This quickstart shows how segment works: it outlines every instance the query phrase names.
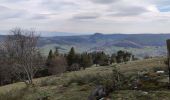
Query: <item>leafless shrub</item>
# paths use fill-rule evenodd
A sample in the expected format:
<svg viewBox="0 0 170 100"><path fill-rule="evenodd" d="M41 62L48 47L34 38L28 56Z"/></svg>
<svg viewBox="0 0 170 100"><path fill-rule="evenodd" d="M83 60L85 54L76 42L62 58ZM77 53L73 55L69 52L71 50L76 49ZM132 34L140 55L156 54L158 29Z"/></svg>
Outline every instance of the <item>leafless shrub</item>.
<svg viewBox="0 0 170 100"><path fill-rule="evenodd" d="M2 49L6 55L5 56L8 61L7 65L12 67L13 73L19 80L24 81L27 85L29 84L33 84L33 81L32 81L35 74L42 65L42 57L37 47L37 43L39 38L40 37L35 35L36 32L31 30L23 30L19 28L14 28L16 29L11 30L11 35L8 36L4 42L1 48L3 48Z"/></svg>
<svg viewBox="0 0 170 100"><path fill-rule="evenodd" d="M53 58L51 62L50 61L50 66L48 68L48 72L53 75L59 74L65 72L66 70L67 64L66 59L62 56L58 56L54 58Z"/></svg>

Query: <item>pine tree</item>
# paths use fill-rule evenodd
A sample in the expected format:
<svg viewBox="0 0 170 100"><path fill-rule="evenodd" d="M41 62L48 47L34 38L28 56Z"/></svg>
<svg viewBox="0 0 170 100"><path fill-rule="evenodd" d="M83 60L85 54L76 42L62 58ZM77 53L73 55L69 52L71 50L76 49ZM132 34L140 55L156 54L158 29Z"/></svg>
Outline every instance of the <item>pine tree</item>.
<svg viewBox="0 0 170 100"><path fill-rule="evenodd" d="M110 64L109 63L109 56L107 55L103 52L94 52L90 55L92 55L93 63L97 65L95 66L99 65L103 65L102 66Z"/></svg>
<svg viewBox="0 0 170 100"><path fill-rule="evenodd" d="M53 53L51 49L49 52L49 53L46 64L49 65L53 58Z"/></svg>
<svg viewBox="0 0 170 100"><path fill-rule="evenodd" d="M57 46L55 49L54 55L55 57L59 56L59 52Z"/></svg>
<svg viewBox="0 0 170 100"><path fill-rule="evenodd" d="M124 53L125 55L124 51L121 50L117 52L117 56L116 57L117 63L121 63L125 60L123 59L124 57Z"/></svg>
<svg viewBox="0 0 170 100"><path fill-rule="evenodd" d="M92 64L92 59L91 55L87 54L88 53L83 53L81 56L81 65L83 68L84 69L91 66L93 63Z"/></svg>
<svg viewBox="0 0 170 100"><path fill-rule="evenodd" d="M130 61L131 56L132 54L128 52L125 52L123 58L124 62L126 62Z"/></svg>
<svg viewBox="0 0 170 100"><path fill-rule="evenodd" d="M75 56L76 56L75 52L74 47L72 47L67 56L67 60L68 66L71 66L74 62L75 64Z"/></svg>
<svg viewBox="0 0 170 100"><path fill-rule="evenodd" d="M92 55L88 54L89 64L91 67L93 64L93 62Z"/></svg>
<svg viewBox="0 0 170 100"><path fill-rule="evenodd" d="M116 54L112 54L110 60L111 65L112 63L116 63Z"/></svg>
<svg viewBox="0 0 170 100"><path fill-rule="evenodd" d="M102 66L109 65L109 56L107 55L103 52L100 53L100 57L99 61L100 59L99 64Z"/></svg>
<svg viewBox="0 0 170 100"><path fill-rule="evenodd" d="M49 52L48 59L52 59L53 57L53 53L51 49Z"/></svg>

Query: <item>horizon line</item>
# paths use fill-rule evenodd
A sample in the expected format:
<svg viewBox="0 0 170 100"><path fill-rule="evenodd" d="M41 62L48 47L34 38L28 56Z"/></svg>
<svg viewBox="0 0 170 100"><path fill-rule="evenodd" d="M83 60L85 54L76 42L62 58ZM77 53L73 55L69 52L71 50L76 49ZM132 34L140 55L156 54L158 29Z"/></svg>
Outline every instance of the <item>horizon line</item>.
<svg viewBox="0 0 170 100"><path fill-rule="evenodd" d="M153 33L149 32L147 33L148 32L143 33L145 32L141 33L128 33L130 32L126 33L105 33L99 32L89 33L91 32L87 33L81 33L77 34L79 33L69 32L64 32L50 31L37 31L37 33L39 33L41 37L50 37L65 36L85 36L98 34L105 35L165 35L170 34L170 32L168 33L162 33L164 32L160 33ZM4 35L2 36L8 35L6 31L5 33L1 31L0 30L0 35ZM48 32L48 35L45 34L45 32ZM59 34L62 33L64 34ZM52 34L49 34L50 33Z"/></svg>

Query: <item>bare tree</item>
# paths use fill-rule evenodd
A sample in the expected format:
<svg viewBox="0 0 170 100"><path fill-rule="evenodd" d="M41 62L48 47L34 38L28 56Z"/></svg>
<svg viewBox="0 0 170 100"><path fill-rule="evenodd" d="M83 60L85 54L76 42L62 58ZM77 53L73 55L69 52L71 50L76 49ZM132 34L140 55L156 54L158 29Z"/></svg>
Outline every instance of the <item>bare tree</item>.
<svg viewBox="0 0 170 100"><path fill-rule="evenodd" d="M12 69L13 69L13 73L16 75L19 80L23 81L28 85L33 84L33 78L35 74L39 69L42 65L42 57L37 47L37 43L39 38L40 37L35 35L36 32L31 30L23 30L19 28L14 28L16 29L11 30L12 35L9 35L6 39L2 47L5 52L7 56L6 56L9 62L8 64L11 65Z"/></svg>
<svg viewBox="0 0 170 100"><path fill-rule="evenodd" d="M67 65L66 59L62 56L56 56L58 57L54 57L51 61L48 67L48 72L53 75L61 74L62 73L66 71Z"/></svg>

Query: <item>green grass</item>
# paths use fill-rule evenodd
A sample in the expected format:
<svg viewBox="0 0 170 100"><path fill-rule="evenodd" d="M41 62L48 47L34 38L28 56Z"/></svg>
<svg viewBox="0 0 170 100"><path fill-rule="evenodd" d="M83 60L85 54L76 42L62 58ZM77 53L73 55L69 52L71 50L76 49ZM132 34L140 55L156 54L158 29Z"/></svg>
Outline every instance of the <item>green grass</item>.
<svg viewBox="0 0 170 100"><path fill-rule="evenodd" d="M113 67L111 66L101 66L99 67L94 67L88 68L85 70L70 72L65 73L59 76L52 76L36 79L34 79L35 87L30 87L26 88L25 84L21 82L4 86L0 87L0 100L38 100L38 99L42 100L48 98L48 100L87 100L88 96L95 87L96 85L96 80L99 80L100 83L102 79L105 80L109 79L109 75L112 73ZM169 100L170 96L170 92L165 89L165 90L151 91L146 95L142 93L144 92L139 91L129 90L124 90L116 91L111 94L111 97L116 100L160 100L161 97L162 99L163 100ZM165 58L152 58L154 59L141 60L137 61L129 62L125 64L117 64L118 69L123 73L126 75L130 75L138 73L138 71L144 71L142 70L152 71L153 69L158 67L165 68L164 62Z"/></svg>
<svg viewBox="0 0 170 100"><path fill-rule="evenodd" d="M128 90L122 90L124 91L120 90L122 91L116 91L111 94L111 96L113 99L114 100L169 100L170 98L170 91L148 91L150 92L142 91Z"/></svg>

